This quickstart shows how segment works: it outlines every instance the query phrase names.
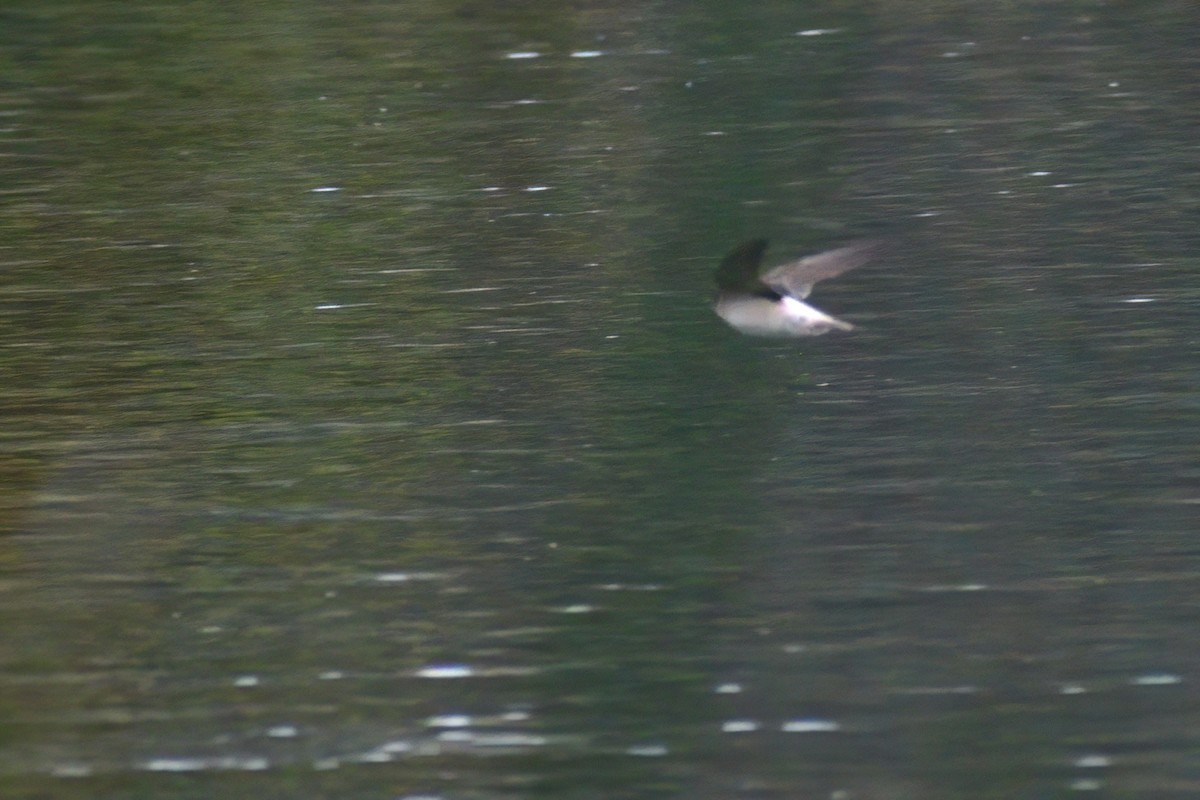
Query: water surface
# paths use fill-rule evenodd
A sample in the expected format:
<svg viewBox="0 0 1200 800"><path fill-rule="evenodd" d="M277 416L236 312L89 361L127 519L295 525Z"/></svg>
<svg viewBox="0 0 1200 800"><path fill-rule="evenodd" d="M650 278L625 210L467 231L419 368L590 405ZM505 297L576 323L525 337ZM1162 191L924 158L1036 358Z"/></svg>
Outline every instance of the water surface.
<svg viewBox="0 0 1200 800"><path fill-rule="evenodd" d="M1194 13L1180 5L1018 4L988 13L828 3L811 6L467 4L260 5L235 12L211 6L19 4L1 14L0 406L5 417L0 504L0 783L5 797L652 798L1195 796L1198 781L1197 616L1197 178ZM776 260L880 232L894 239L890 257L819 288L814 302L860 326L854 333L786 343L738 337L708 310L712 269L740 239L769 235Z"/></svg>

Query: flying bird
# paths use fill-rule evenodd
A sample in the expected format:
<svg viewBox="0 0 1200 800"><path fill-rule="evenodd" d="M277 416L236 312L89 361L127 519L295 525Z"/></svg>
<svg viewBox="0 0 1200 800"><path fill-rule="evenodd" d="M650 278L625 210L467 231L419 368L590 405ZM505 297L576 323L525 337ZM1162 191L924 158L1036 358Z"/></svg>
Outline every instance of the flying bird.
<svg viewBox="0 0 1200 800"><path fill-rule="evenodd" d="M834 277L864 264L880 249L882 242L875 240L863 241L789 262L760 273L760 265L767 246L767 240L754 240L742 244L723 259L715 274L718 292L714 305L715 312L731 326L745 334L761 336L786 337L817 336L834 329L850 331L854 325L829 315L804 302L817 282Z"/></svg>

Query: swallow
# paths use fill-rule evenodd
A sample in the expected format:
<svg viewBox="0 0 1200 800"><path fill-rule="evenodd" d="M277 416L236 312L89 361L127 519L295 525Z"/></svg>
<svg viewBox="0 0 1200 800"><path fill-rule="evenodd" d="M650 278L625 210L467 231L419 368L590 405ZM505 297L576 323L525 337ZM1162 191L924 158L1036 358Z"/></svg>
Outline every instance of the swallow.
<svg viewBox="0 0 1200 800"><path fill-rule="evenodd" d="M834 277L864 264L880 249L881 241L869 240L812 255L760 272L760 267L768 242L760 239L746 242L735 249L722 260L715 275L718 292L714 305L717 315L738 331L749 335L779 337L818 336L835 329L848 331L854 328L852 324L831 316L804 302L817 282Z"/></svg>

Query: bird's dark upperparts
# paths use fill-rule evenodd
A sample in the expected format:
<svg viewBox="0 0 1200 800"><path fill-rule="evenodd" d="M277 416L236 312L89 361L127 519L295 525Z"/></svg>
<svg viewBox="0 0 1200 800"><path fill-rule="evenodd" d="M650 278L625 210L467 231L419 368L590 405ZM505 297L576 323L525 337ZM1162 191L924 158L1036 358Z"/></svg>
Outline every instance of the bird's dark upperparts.
<svg viewBox="0 0 1200 800"><path fill-rule="evenodd" d="M854 325L829 315L804 302L817 282L834 277L864 264L881 249L882 241L865 240L840 248L809 256L760 272L760 266L767 247L767 240L754 240L742 244L723 259L715 274L718 292L714 305L715 312L730 325L744 334L779 337L818 336L834 329L851 330Z"/></svg>

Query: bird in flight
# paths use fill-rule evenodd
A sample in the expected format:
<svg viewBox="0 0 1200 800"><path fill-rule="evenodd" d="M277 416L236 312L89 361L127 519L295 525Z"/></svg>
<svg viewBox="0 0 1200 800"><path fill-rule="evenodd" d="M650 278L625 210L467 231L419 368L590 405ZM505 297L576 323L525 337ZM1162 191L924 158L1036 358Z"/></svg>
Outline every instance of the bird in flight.
<svg viewBox="0 0 1200 800"><path fill-rule="evenodd" d="M804 302L817 282L834 277L864 264L880 249L881 241L868 240L809 256L760 272L760 265L767 246L767 240L753 240L740 245L722 260L715 274L718 292L714 305L715 312L731 326L744 334L777 337L796 337L821 335L835 329L849 331L854 325L829 315Z"/></svg>

